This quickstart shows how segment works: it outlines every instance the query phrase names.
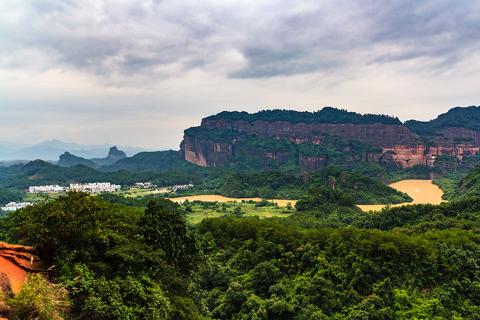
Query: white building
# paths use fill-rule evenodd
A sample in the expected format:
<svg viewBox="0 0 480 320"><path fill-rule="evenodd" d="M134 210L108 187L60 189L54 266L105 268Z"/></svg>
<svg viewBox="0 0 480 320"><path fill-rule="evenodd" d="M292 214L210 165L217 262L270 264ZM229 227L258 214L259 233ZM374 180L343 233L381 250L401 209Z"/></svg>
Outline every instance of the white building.
<svg viewBox="0 0 480 320"><path fill-rule="evenodd" d="M156 187L156 186L149 182L137 182L136 184L135 182L135 187L149 189L147 188L152 188Z"/></svg>
<svg viewBox="0 0 480 320"><path fill-rule="evenodd" d="M11 202L9 203L3 207L0 208L2 210L0 211L10 212L15 211L17 210L31 205L33 203L27 202L18 202L20 203L15 202Z"/></svg>
<svg viewBox="0 0 480 320"><path fill-rule="evenodd" d="M65 188L58 185L46 185L42 186L30 186L28 190L29 193L56 193L65 191Z"/></svg>
<svg viewBox="0 0 480 320"><path fill-rule="evenodd" d="M74 191L79 191L91 193L112 192L113 192L117 191L121 189L121 186L119 185L112 184L108 182L95 182L97 183L70 184L69 190Z"/></svg>
<svg viewBox="0 0 480 320"><path fill-rule="evenodd" d="M179 190L184 190L189 189L193 187L193 184L188 184L184 185L175 185L169 188L173 192L175 192Z"/></svg>

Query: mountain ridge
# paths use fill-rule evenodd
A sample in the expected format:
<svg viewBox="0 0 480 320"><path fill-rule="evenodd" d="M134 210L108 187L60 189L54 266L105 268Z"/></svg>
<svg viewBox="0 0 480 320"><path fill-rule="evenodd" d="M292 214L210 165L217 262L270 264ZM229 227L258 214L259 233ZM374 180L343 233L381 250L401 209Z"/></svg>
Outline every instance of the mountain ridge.
<svg viewBox="0 0 480 320"><path fill-rule="evenodd" d="M17 145L10 143L4 143L5 147L0 148L0 161L25 160L30 160L41 159L47 161L52 161L58 158L59 155L67 151L68 152L84 158L102 158L114 144L92 145L73 143L66 142L56 139L52 139L31 145ZM118 147L126 152L130 156L139 152L146 151L146 149L141 147L119 145Z"/></svg>

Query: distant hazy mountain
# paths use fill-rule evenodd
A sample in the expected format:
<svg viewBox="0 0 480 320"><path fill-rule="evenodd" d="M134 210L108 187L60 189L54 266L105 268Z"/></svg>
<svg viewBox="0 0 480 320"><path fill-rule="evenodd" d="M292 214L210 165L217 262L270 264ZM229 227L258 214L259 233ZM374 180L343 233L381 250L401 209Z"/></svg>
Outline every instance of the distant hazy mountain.
<svg viewBox="0 0 480 320"><path fill-rule="evenodd" d="M66 152L59 156L59 160L57 164L63 167L72 167L77 165L81 165L93 168L98 168L104 166L108 166L113 164L122 159L128 158L125 152L120 150L115 146L110 148L107 156L102 158L95 158L89 159L71 154L70 152Z"/></svg>
<svg viewBox="0 0 480 320"><path fill-rule="evenodd" d="M142 152L131 157L125 158L118 161L111 165L105 166L100 169L108 171L125 170L135 172L150 171L155 172L171 170L182 168L194 167L193 165L183 159L183 155L179 151L169 150L164 151Z"/></svg>
<svg viewBox="0 0 480 320"><path fill-rule="evenodd" d="M64 167L72 167L78 165L82 165L93 168L97 167L96 163L95 163L91 160L76 156L68 152L64 152L59 158L58 165Z"/></svg>
<svg viewBox="0 0 480 320"><path fill-rule="evenodd" d="M58 140L49 140L33 145L16 145L12 143L4 142L0 142L0 161L13 160L32 160L36 159L49 160L55 160L63 153L68 152L82 158L103 158L109 151L109 149L114 146L109 144L99 145L86 145L74 143L68 143ZM119 146L120 149L125 151L126 155L133 155L139 152L145 151L145 149L129 146Z"/></svg>
<svg viewBox="0 0 480 320"><path fill-rule="evenodd" d="M91 159L96 165L101 166L106 166L111 165L122 159L128 158L125 152L121 150L114 146L115 147L111 147L106 158L95 158Z"/></svg>

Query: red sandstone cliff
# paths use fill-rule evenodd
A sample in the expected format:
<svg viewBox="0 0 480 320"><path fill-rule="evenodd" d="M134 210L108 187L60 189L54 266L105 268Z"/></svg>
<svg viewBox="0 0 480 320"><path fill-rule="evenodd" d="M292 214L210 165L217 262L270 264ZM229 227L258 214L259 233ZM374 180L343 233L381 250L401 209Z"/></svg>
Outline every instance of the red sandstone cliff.
<svg viewBox="0 0 480 320"><path fill-rule="evenodd" d="M271 122L265 121L253 121L253 122L238 120L240 121L217 120L203 119L201 127L212 129L230 130L247 133L252 133L260 137L269 138L284 138L296 143L306 143L321 144L325 136L338 137L347 140L356 140L376 146L388 146L398 144L411 145L417 143L417 137L406 127L402 125L390 125L378 123L370 124L352 124L348 123L342 124L316 123L309 124L303 123L292 124L288 122L282 121Z"/></svg>
<svg viewBox="0 0 480 320"><path fill-rule="evenodd" d="M2 242L0 242L0 277L2 280L0 286L0 290L4 291L9 290L16 294L21 288L26 278L27 273L43 271L43 266L34 249L31 247L19 245L13 245Z"/></svg>
<svg viewBox="0 0 480 320"><path fill-rule="evenodd" d="M437 156L444 155L454 156L461 160L465 156L477 154L480 150L480 132L462 128L447 128L436 133L435 138L430 146L405 126L401 124L386 124L380 123L360 124L344 123L340 124L322 123L291 123L283 121L256 121L213 119L202 119L201 128L235 131L240 133L253 134L262 138L286 139L297 144L303 143L321 145L326 137L333 137L349 141L358 141L379 148L379 153L366 153L364 161L371 161L392 162L404 168L408 168L417 165L427 165L432 166ZM216 142L212 140L203 140L196 137L186 135L181 147L186 160L201 166L222 166L230 160L235 152L235 145L238 141L233 139L229 142ZM327 164L327 159L321 156L317 157L312 157L300 155L297 162L304 170L309 171L320 169ZM262 157L281 161L286 157L284 154L266 153Z"/></svg>

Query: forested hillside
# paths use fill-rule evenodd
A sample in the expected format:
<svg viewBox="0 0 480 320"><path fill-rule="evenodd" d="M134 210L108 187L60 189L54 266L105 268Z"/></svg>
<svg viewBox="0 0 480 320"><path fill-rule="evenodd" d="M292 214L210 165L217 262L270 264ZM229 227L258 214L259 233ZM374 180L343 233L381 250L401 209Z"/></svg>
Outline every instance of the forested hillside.
<svg viewBox="0 0 480 320"><path fill-rule="evenodd" d="M433 135L435 131L450 128L463 128L480 131L480 107L476 106L471 106L469 107L456 107L451 109L447 112L430 121L420 121L412 120L405 122L408 127L419 135L427 135L425 136Z"/></svg>
<svg viewBox="0 0 480 320"><path fill-rule="evenodd" d="M367 215L340 201L328 203L334 207L317 200L306 210L281 219L264 219L230 216L206 220L193 229L186 226L184 218L188 213L181 207L165 200L152 201L146 209L114 205L84 194L72 193L55 201L20 210L0 220L1 240L38 246L44 260L53 265L47 277L58 285L47 292L68 289L69 308L54 305L48 312L66 317L91 319L476 319L480 311L480 273L479 202L478 198L437 206L412 206L385 210L377 215ZM18 299L10 302L14 313L38 308ZM46 293L30 284L30 298ZM331 199L343 199L332 194Z"/></svg>
<svg viewBox="0 0 480 320"><path fill-rule="evenodd" d="M315 172L307 176L298 176L279 171L251 172L232 174L226 177L220 189L220 193L227 196L236 197L253 197L287 199L300 199L311 189L335 189L339 191L348 193L354 202L358 204L391 203L398 203L411 201L411 198L389 187L376 179L367 177L357 172L346 172L337 167L329 167L323 170Z"/></svg>
<svg viewBox="0 0 480 320"><path fill-rule="evenodd" d="M70 183L106 181L122 185L130 185L140 181L151 181L159 185L167 185L187 183L193 182L198 183L200 176L192 175L184 170L161 172L150 172L146 171L138 172L123 170L107 172L81 165L77 165L72 167L62 167L40 160L36 160L25 164L21 164L8 167L0 167L0 187L22 189L35 185L55 184L66 185Z"/></svg>

